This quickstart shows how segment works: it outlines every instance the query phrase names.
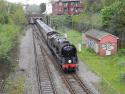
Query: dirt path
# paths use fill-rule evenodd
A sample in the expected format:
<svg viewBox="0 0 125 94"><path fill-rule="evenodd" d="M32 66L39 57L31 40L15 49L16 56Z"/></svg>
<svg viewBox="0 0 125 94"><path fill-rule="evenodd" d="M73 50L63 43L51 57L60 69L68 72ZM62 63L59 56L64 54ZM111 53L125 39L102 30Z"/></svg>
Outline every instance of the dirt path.
<svg viewBox="0 0 125 94"><path fill-rule="evenodd" d="M28 28L24 37L21 42L20 49L20 53L19 66L21 70L24 70L24 72L26 79L25 83L26 91L25 89L26 93L27 94L38 94L38 90L37 86L38 88L37 82L35 65L34 60L35 62L34 57L34 50L33 46L34 48L33 43L32 30L30 27L29 30Z"/></svg>
<svg viewBox="0 0 125 94"><path fill-rule="evenodd" d="M89 86L94 93L95 91L95 94L100 94L98 90L98 88L100 81L101 80L99 76L98 76L89 69L86 64L83 64L85 63L80 60L79 61L79 69L78 73L79 75L82 79L88 86L88 88Z"/></svg>

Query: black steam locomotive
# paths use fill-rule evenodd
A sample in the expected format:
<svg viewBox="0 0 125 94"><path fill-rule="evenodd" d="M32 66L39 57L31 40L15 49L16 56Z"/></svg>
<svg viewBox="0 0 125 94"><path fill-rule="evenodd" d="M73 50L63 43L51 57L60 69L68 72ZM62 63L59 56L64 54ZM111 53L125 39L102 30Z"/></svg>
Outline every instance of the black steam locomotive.
<svg viewBox="0 0 125 94"><path fill-rule="evenodd" d="M50 27L40 20L38 18L36 21L37 26L38 26L40 31L41 31L44 38L48 46L56 58L57 58L58 62L61 66L65 72L71 71L75 72L78 67L77 63L78 65L77 51L74 45L72 44L68 41L62 36Z"/></svg>

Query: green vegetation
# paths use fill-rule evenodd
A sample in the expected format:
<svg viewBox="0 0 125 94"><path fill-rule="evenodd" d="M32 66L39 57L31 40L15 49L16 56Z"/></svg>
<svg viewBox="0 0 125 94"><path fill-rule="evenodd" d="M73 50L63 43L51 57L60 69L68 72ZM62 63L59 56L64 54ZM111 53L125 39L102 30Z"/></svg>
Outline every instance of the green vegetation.
<svg viewBox="0 0 125 94"><path fill-rule="evenodd" d="M2 25L0 29L0 61L1 63L5 63L6 61L3 60L8 59L8 54L11 50L14 46L15 48L16 41L14 40L16 40L20 29L19 26L11 25Z"/></svg>
<svg viewBox="0 0 125 94"><path fill-rule="evenodd" d="M25 78L24 74L19 74L21 75L18 75L12 79L12 78L7 79L6 83L6 87L4 88L7 88L9 93L10 94L24 94L25 92ZM14 81L13 82L13 80L14 80Z"/></svg>
<svg viewBox="0 0 125 94"><path fill-rule="evenodd" d="M96 13L92 15L93 14L88 13L84 13L82 14L73 16L72 18L73 28L80 31L81 32L82 31L86 32L88 29L95 28L101 28L102 26L102 21L100 15L101 14L96 14Z"/></svg>
<svg viewBox="0 0 125 94"><path fill-rule="evenodd" d="M88 51L89 50L85 48L79 55L82 60L85 61L86 64L100 76L103 78L101 79L107 80L105 81L109 82L111 88L109 89L113 88L112 87L116 89L116 91L118 91L122 93L120 94L125 94L124 87L125 89L124 83L125 82L120 80L123 80L121 75L125 72L125 66L122 65L125 65L125 64L124 60L125 56L114 56L104 57L100 57L96 55L95 54Z"/></svg>
<svg viewBox="0 0 125 94"><path fill-rule="evenodd" d="M125 37L125 30L124 32L125 27L124 29L125 19L125 3L120 2L117 2L113 3L113 4L109 6L104 8L104 9L101 10L101 15L103 24L103 28L107 30L109 32L119 37L120 43L120 47L125 45L124 43L125 41L124 35Z"/></svg>
<svg viewBox="0 0 125 94"><path fill-rule="evenodd" d="M60 16L51 16L51 20L52 24L51 22L52 26L53 26L57 29L67 27L71 27L71 20L72 20L70 16L64 15Z"/></svg>
<svg viewBox="0 0 125 94"><path fill-rule="evenodd" d="M10 89L9 92L9 94L24 94L24 84L25 80L23 76L23 79L22 76L18 79L11 81L6 81L6 80L10 73L11 72L13 71L16 65L15 62L18 64L17 61L17 57L19 56L15 56L18 51L17 52L18 46L17 47L19 36L24 27L26 23L26 18L24 13L23 8L20 4L16 4L8 3L7 1L1 0L0 1L0 81L2 78L5 82L6 83L5 88Z"/></svg>
<svg viewBox="0 0 125 94"><path fill-rule="evenodd" d="M19 32L24 28L22 27L26 24L26 20L24 12L22 6L18 4L19 5L9 3L3 0L1 0L0 3L0 63L5 63L9 61L9 54L11 51L15 46L18 39Z"/></svg>
<svg viewBox="0 0 125 94"><path fill-rule="evenodd" d="M100 9L101 11L102 5L102 1L100 0L92 0L94 1L90 0L83 0L84 11L85 10L87 12L93 12L94 13L99 11Z"/></svg>
<svg viewBox="0 0 125 94"><path fill-rule="evenodd" d="M118 55L112 56L101 57L97 55L90 49L83 46L82 48L82 52L79 52L78 54L83 62L85 62L89 67L89 68L102 78L102 84L101 82L102 87L101 87L104 92L104 94L118 94L119 91L121 94L125 94L125 89L124 91L125 85L125 77L124 79L125 73L125 56L120 52ZM72 30L67 32L68 38L73 44L77 46L78 43L82 43L82 37L81 33L73 30L72 32ZM124 50L123 48L122 51Z"/></svg>
<svg viewBox="0 0 125 94"><path fill-rule="evenodd" d="M118 13L118 10L119 12L122 6L123 8L123 4L120 2L115 2L117 3L113 3L113 4L109 6L104 8L104 9L101 10L102 20L102 21L104 25L108 25L113 15ZM122 11L123 13L123 10Z"/></svg>

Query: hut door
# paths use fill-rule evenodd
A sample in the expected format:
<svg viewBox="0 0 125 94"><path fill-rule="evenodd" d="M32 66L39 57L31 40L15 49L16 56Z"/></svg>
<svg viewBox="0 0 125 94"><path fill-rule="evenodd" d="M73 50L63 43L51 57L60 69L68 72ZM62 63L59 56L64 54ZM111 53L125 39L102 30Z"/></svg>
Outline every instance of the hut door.
<svg viewBox="0 0 125 94"><path fill-rule="evenodd" d="M111 50L106 50L106 55L111 55Z"/></svg>
<svg viewBox="0 0 125 94"><path fill-rule="evenodd" d="M105 49L105 53L107 54L104 55L111 55L111 43L105 43L103 48Z"/></svg>

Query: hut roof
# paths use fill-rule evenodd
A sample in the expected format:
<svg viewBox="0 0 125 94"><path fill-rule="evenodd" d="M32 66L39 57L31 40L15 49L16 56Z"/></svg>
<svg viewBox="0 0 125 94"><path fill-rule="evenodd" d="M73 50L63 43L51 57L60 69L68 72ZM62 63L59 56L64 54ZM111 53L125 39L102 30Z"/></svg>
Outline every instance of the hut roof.
<svg viewBox="0 0 125 94"><path fill-rule="evenodd" d="M108 35L112 35L112 36L117 38L118 40L119 38L109 33L102 31L94 29L90 29L92 30L87 31L85 34L98 40L99 40L104 37Z"/></svg>

